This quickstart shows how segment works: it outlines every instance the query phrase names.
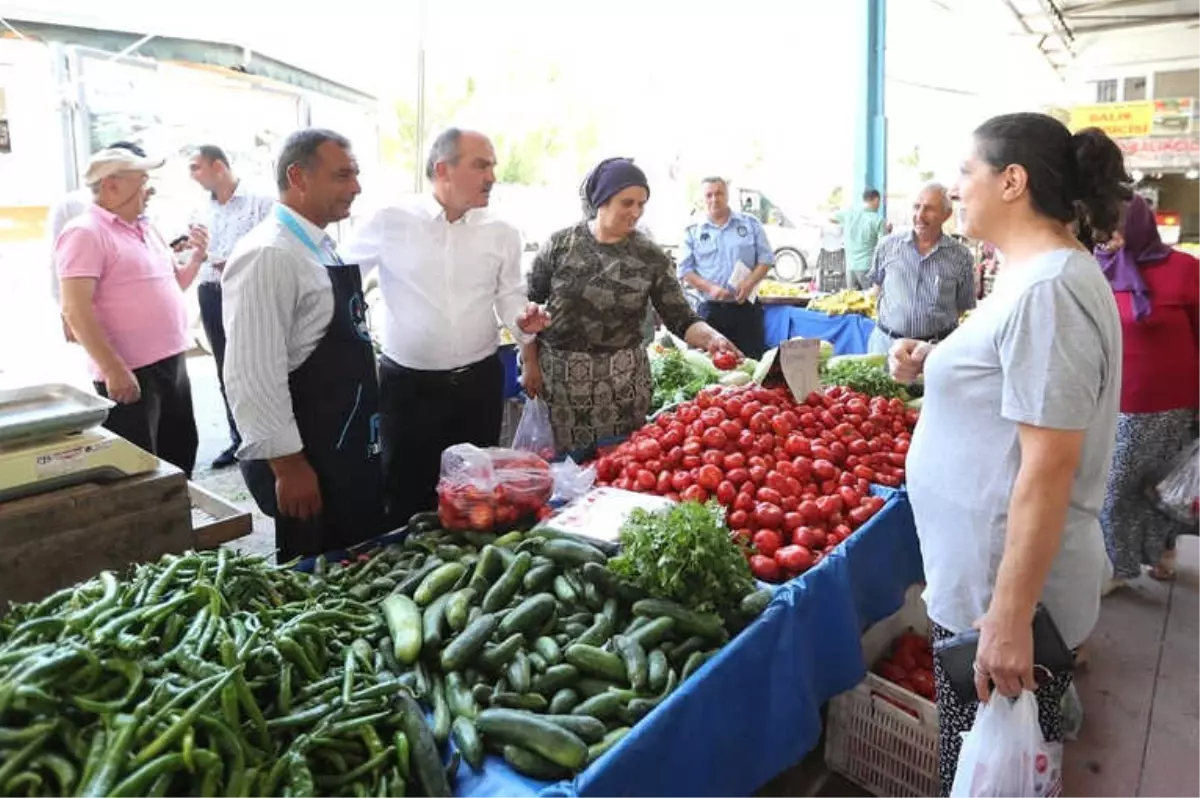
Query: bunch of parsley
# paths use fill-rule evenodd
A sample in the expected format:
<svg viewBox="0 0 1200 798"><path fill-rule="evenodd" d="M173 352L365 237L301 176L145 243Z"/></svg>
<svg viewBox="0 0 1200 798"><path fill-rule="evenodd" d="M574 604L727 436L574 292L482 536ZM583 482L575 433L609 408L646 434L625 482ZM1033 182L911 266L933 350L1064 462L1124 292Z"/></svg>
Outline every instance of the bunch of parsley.
<svg viewBox="0 0 1200 798"><path fill-rule="evenodd" d="M609 568L620 578L659 598L670 599L699 612L727 612L733 610L745 595L754 590L755 585L747 562L739 545L731 540L724 522L724 509L714 501L704 505L693 502L686 502L655 512L635 508L620 531L621 554L609 561Z"/></svg>
<svg viewBox="0 0 1200 798"><path fill-rule="evenodd" d="M841 385L851 390L872 396L907 399L907 394L904 387L891 378L884 368L862 361L842 361L826 367L822 377L822 382L827 385Z"/></svg>

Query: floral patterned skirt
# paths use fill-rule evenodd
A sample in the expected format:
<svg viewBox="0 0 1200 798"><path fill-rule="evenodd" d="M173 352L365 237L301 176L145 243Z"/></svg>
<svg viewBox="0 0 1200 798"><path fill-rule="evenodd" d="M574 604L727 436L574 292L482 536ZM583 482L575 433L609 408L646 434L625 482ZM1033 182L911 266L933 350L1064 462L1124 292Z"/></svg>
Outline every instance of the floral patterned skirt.
<svg viewBox="0 0 1200 798"><path fill-rule="evenodd" d="M580 449L609 438L627 436L644 424L651 404L651 377L647 354L641 347L596 353L557 350L542 344L539 348L539 361L543 377L543 397L549 406L556 447L560 452Z"/></svg>

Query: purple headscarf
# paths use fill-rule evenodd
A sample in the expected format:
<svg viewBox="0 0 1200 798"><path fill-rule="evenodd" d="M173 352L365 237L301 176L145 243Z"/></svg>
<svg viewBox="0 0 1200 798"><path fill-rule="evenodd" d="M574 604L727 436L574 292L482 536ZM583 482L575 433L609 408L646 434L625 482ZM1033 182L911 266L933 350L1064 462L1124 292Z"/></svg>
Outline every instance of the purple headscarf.
<svg viewBox="0 0 1200 798"><path fill-rule="evenodd" d="M1094 253L1114 291L1131 293L1135 321L1140 320L1151 312L1151 303L1148 289L1140 273L1141 268L1161 264L1171 253L1171 249L1162 243L1153 211L1141 196L1135 195L1127 205L1122 233L1124 244L1119 250L1111 251L1098 247Z"/></svg>

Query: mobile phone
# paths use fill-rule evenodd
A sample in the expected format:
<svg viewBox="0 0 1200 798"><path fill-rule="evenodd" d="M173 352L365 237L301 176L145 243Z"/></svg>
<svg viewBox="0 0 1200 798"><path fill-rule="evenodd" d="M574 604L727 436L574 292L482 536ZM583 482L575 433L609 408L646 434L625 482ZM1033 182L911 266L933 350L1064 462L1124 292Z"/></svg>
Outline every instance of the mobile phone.
<svg viewBox="0 0 1200 798"><path fill-rule="evenodd" d="M189 235L181 235L170 242L169 247L173 250L187 244L189 240Z"/></svg>

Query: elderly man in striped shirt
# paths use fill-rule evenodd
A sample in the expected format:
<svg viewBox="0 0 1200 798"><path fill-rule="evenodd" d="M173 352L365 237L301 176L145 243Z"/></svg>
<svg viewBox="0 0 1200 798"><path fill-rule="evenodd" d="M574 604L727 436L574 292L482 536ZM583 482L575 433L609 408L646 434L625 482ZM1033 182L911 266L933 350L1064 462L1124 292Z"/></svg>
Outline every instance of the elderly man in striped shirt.
<svg viewBox="0 0 1200 798"><path fill-rule="evenodd" d="M912 207L913 228L895 233L882 240L877 247L867 279L878 295L877 325L869 341L869 352L883 354L888 352L894 340L903 338L934 342L944 339L956 329L961 313L976 306L973 260L968 249L944 233L942 229L952 212L952 202L944 186L930 182L917 194Z"/></svg>

